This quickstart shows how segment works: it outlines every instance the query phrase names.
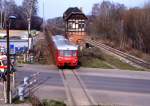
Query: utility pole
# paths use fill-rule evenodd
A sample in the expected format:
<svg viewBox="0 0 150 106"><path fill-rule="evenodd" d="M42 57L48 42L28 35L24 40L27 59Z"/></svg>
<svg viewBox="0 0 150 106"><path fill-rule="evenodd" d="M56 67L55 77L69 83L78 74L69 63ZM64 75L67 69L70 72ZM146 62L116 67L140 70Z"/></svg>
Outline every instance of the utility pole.
<svg viewBox="0 0 150 106"><path fill-rule="evenodd" d="M45 6L45 1L43 0L43 34L45 30L44 31L45 21L45 16L44 12L45 8L44 10Z"/></svg>
<svg viewBox="0 0 150 106"><path fill-rule="evenodd" d="M9 50L10 52L9 48L10 50L9 44L10 46L9 39L9 18L6 22L6 26L7 40L7 81L6 85L7 83L6 92L6 100L7 98L6 102L9 103L11 102L9 102L10 100L10 73L9 75L10 71L10 55Z"/></svg>
<svg viewBox="0 0 150 106"><path fill-rule="evenodd" d="M0 23L0 28L3 29L3 0L1 0L1 8L0 12L1 10L0 14L1 18Z"/></svg>
<svg viewBox="0 0 150 106"><path fill-rule="evenodd" d="M43 33L45 33L45 0L43 0Z"/></svg>
<svg viewBox="0 0 150 106"><path fill-rule="evenodd" d="M9 17L6 22L6 26L7 40L7 70L6 75L7 73L6 78L6 103L11 103L11 98L10 95L11 97L10 83L10 63L11 65L10 60L10 47L9 36L9 32L10 22L12 19L16 19L16 17L14 16L9 16Z"/></svg>

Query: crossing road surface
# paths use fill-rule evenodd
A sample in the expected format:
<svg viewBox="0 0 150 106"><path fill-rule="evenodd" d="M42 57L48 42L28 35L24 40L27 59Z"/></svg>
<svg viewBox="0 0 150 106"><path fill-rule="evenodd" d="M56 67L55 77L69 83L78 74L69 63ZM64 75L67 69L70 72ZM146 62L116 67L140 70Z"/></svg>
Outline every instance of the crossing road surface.
<svg viewBox="0 0 150 106"><path fill-rule="evenodd" d="M76 70L86 90L93 100L94 100L95 104L122 106L149 106L150 102L150 72L146 72L124 71L115 69L113 70L99 69L81 68ZM23 77L28 76L37 72L41 72L40 73L38 81L38 84L36 84L33 90L33 93L40 99L53 99L63 101L67 103L67 95L65 91L66 91L61 77L57 68L47 65L48 66L42 65L22 65L22 67L18 67L17 78L17 82L23 81Z"/></svg>
<svg viewBox="0 0 150 106"><path fill-rule="evenodd" d="M150 73L148 72L139 72L123 71L115 70L113 71L96 69L98 70L96 71L88 69L80 69L80 76L82 79L82 80L90 93L98 104L113 105L133 106L149 106L150 102ZM86 70L91 70L87 72Z"/></svg>
<svg viewBox="0 0 150 106"><path fill-rule="evenodd" d="M17 70L20 70L17 73L17 82L19 82L23 81L23 78L27 76L30 76L38 72L40 72L40 73L37 77L38 79L37 84L34 85L32 90L33 94L39 98L40 100L47 99L52 100L50 99L55 100L65 101L66 97L63 83L59 74L59 73L55 67L54 68L49 65L43 66L45 65L23 65L22 67L18 67Z"/></svg>

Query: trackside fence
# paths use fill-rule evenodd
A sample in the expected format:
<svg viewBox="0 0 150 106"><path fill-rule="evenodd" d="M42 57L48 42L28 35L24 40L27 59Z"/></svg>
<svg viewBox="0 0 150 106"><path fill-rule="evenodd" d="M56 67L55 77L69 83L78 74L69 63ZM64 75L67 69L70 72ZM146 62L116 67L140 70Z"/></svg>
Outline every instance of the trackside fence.
<svg viewBox="0 0 150 106"><path fill-rule="evenodd" d="M17 86L17 87L12 93L12 98L19 98L20 101L24 101L24 98L31 96L31 92L32 94L31 89L32 88L34 84L38 82L38 77L40 73L38 73L40 72L36 73L30 76L24 77L23 82L22 80L23 83Z"/></svg>

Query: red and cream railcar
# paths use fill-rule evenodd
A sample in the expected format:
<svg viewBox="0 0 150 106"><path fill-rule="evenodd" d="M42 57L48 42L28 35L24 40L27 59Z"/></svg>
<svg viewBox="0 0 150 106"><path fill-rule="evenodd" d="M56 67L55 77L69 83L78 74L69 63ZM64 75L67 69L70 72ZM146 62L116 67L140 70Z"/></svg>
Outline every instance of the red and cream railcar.
<svg viewBox="0 0 150 106"><path fill-rule="evenodd" d="M62 67L67 66L76 67L78 64L78 46L71 43L70 43L68 39L67 39L62 35L54 35L56 36L52 36L53 48L53 54L55 61L55 62L58 67Z"/></svg>

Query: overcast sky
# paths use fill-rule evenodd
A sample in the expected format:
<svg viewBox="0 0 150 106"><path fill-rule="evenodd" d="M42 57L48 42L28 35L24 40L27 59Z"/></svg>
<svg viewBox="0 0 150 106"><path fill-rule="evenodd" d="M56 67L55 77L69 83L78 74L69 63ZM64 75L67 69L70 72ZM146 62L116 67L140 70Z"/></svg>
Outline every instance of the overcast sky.
<svg viewBox="0 0 150 106"><path fill-rule="evenodd" d="M62 16L64 11L69 7L81 7L83 8L83 12L86 14L90 14L91 12L92 7L94 3L99 3L104 0L39 0L38 0L39 4L39 13L38 13L42 18L43 16L43 1L45 2L44 4L46 5L44 7L45 11L44 10L45 17L46 19L50 18L59 17L57 16ZM150 1L150 0L110 0L108 1L115 2L124 4L128 7L133 7L137 6L141 7L148 1ZM19 6L22 2L22 0L15 0Z"/></svg>

